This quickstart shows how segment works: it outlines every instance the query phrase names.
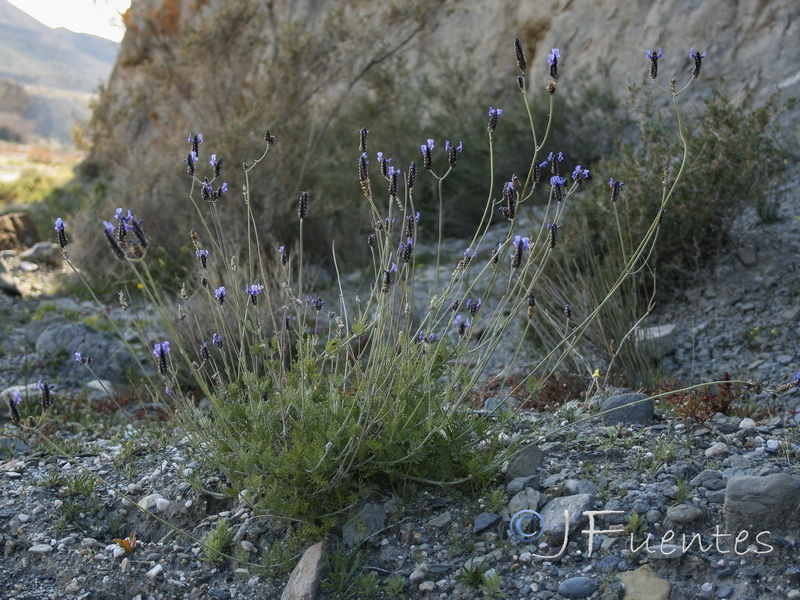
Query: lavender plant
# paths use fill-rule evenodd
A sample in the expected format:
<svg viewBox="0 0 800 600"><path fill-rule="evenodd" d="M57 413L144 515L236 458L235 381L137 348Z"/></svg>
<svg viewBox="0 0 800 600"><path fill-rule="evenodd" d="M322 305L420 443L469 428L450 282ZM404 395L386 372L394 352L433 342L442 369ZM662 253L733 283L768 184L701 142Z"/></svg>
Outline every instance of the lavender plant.
<svg viewBox="0 0 800 600"><path fill-rule="evenodd" d="M516 81L530 130L530 167L522 175L495 174L494 139L503 133L503 109L491 106L486 113L489 194L466 250L450 256L443 237L444 181L459 174L459 157L471 149L460 141L421 138L418 159L400 166L384 151L374 153L365 127L354 140L353 189L359 189L373 217L364 240L371 257L368 281L356 294L347 293L337 270L337 292L323 297L310 281L304 259L306 244L320 244L304 234L304 221L314 209L314 190L297 193L297 242L294 246L262 237L251 199L251 179L278 139L267 131L262 155L243 164L246 248L233 248L222 233L221 216L232 195L223 179L228 160L206 152L204 136L191 133L184 162L197 224L190 237L196 261L194 280L185 282L177 301L163 290L148 261L145 224L120 208L102 230L113 256L133 272L146 302L158 309L166 336L158 340L146 339L152 364L137 358L152 397L172 406L201 457L226 474L232 493L240 493L258 511L325 528L356 502L358 492L371 482L397 486L407 483L484 486L527 439L520 434L503 444L493 417L469 410L471 394L501 343L517 336L504 375L516 369L527 329L542 319L561 333L539 362L526 368L521 385L531 378L545 381L572 352L604 306L630 277L650 264L662 217L686 168L688 151L677 98L699 74L699 59L694 57L692 78L680 90L675 80L660 89L672 98L682 150L674 174L664 178L652 219L631 236L636 239L606 291L586 313L574 314L570 303L563 307L563 319L541 309L540 281L563 244L560 232L572 226L566 206L596 176L587 167L570 164L562 152L542 152L551 130L562 54L554 47L541 67L549 118L543 123L533 118L533 92L521 42L513 46L519 73ZM439 211L436 223L422 221L414 193L423 176L434 184ZM423 242L436 246L432 287L424 287L416 252ZM535 225L528 214L535 192L548 198ZM69 265L66 224L59 218L54 227ZM599 180L610 181L613 202L623 188L613 172L599 174ZM649 53L651 73L656 79L659 54ZM507 220L502 230L490 227L496 213ZM211 405L208 410L194 404L197 390ZM336 249L331 241L332 263L336 266Z"/></svg>

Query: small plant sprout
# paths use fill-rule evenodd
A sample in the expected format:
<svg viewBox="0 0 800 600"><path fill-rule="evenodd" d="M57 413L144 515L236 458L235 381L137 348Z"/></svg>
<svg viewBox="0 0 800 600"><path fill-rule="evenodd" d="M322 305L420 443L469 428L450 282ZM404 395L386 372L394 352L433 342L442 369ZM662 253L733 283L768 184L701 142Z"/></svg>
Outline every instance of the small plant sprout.
<svg viewBox="0 0 800 600"><path fill-rule="evenodd" d="M114 539L113 541L128 554L133 553L136 547L137 539L137 535L135 531L124 539Z"/></svg>

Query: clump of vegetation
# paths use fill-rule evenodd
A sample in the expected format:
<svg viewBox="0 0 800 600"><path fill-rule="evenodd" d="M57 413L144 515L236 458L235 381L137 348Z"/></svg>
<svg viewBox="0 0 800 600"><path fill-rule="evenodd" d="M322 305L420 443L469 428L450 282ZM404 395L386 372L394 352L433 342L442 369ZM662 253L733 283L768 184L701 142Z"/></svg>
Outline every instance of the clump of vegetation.
<svg viewBox="0 0 800 600"><path fill-rule="evenodd" d="M194 259L191 277L181 282L177 301L155 274L163 266L159 249L137 214L118 208L105 224L100 237L118 260L126 264L143 298L163 316L165 339L142 339L151 347L154 370L143 368L151 397L170 404L205 462L226 474L232 495L245 490L254 510L302 523L306 533L327 531L356 502L361 491L374 483L398 489L414 481L482 490L525 439L520 433L508 447L492 434L494 417L468 411L476 388L496 348L517 323L523 323L514 358L496 380L531 401L558 403L557 395L582 393L569 379L552 379L553 372L573 351L577 343L638 264L649 264L661 221L657 214L634 242L617 277L588 314L574 315L568 306L560 323L561 336L522 379L511 376L528 328L541 317L539 299L544 273L561 251L558 234L569 213L566 206L590 178L590 170L578 164L568 168L562 152L543 153L549 139L558 72L558 49L549 54L542 103L550 105L545 122L538 121L531 109L532 90L521 44L517 42L518 86L532 144L527 169L503 181L495 172L495 140L503 138L504 109L489 107L482 124L489 163L488 190L469 245L455 256L444 254L445 190L463 169L464 140L424 138L415 145L417 159L402 162L375 148L370 132L363 126L354 141L352 184L370 215L371 231L363 243L371 258L370 285L354 298L346 298L340 282L337 295L321 297L306 272L308 246L320 249L317 232L306 228L317 206L314 191L301 190L295 196L296 243L262 241L253 183L279 147L277 136L267 132L262 153L245 161L242 176L245 197L242 234L227 238L231 186L225 181L222 155L205 150L212 140L193 132L183 153L195 228L186 239ZM427 236L437 247L433 280L426 288L419 278L416 248ZM548 199L539 224L532 227L519 219L538 193ZM426 218L418 208L418 193L426 188L434 190L435 218ZM681 177L677 173L654 197L664 211ZM70 265L68 227L58 218L54 228ZM506 220L499 241L489 242L489 230L497 213ZM195 397L207 397L211 411L197 408ZM137 301L123 293L119 297L126 306ZM685 146L681 165L688 163Z"/></svg>
<svg viewBox="0 0 800 600"><path fill-rule="evenodd" d="M184 239L172 232L156 234L138 213L118 207L96 231L108 261L125 268L138 296L120 290L119 303L134 314L144 302L161 315L162 333L154 340L143 326L136 330L150 354L138 356L90 285L86 284L113 329L126 342L145 383L136 392L139 400L168 406L196 450L197 459L224 474L225 494L245 501L253 512L281 521L293 541L323 536L340 524L370 489L403 489L422 484L482 491L536 431L514 431L509 444L498 434L496 416L472 410L476 392L501 342L512 349L487 393L506 390L542 407L578 397L600 380L599 370L590 371L584 381L554 375L571 358L618 293L637 290L636 273L652 270L663 219L692 163L677 100L699 73L700 58L695 58L695 75L684 88L664 90L675 103L680 151L641 167L640 179L660 182L646 199L656 210L627 217L614 183L604 224L620 242L620 262L605 261L597 267L607 285L585 307L551 294L545 276L563 250L580 243L561 233L577 227L569 206L592 179L613 179L619 172L603 163L597 173L548 148L560 52L555 48L537 69L529 71L520 41L515 42L518 91L527 123L525 169L500 174L495 158L507 115L499 106L482 110L481 135L485 136L487 193L474 221L471 241L453 253L444 243L448 185L464 171L462 138L419 136L403 161L388 154L396 142L376 147L366 126L352 136L351 168L335 175L350 178L348 195L357 196L364 210L348 212L346 235L354 238L359 217L366 211L363 251L369 260L357 293L344 292L335 245L329 259L337 274L334 291L322 294L308 272L307 254L327 248L318 229L310 226L318 204L315 189L298 185L293 195L292 234L285 239L265 238L259 224L270 215L258 198L261 169L269 172L281 144L269 130L259 151L235 159L214 150L215 137L191 133L182 151L188 210ZM376 593L376 577L361 570L358 554L341 553L331 583L340 595ZM558 333L522 376L514 376L528 332L539 323ZM223 520L203 541L209 561L229 557L232 534ZM93 237L57 218L53 228L67 264L82 278L72 255L72 239ZM192 265L176 285L164 277L166 244L184 249ZM279 179L320 181L308 161L277 162ZM501 596L502 580L464 571L465 582ZM632 444L640 436L613 427L601 446L610 449ZM103 361L78 348L74 359L92 370ZM425 215L417 201L425 188L432 193L433 214ZM419 261L416 248L426 239L432 241L436 252ZM214 122L223 144L242 124L235 119L229 130ZM243 165L236 187L228 179L228 161ZM532 98L550 108L542 121L531 108ZM236 188L244 190L238 212L228 201ZM281 545L264 552L264 561L282 558ZM487 501L496 508L504 501L499 492ZM535 211L530 208L538 196L546 203ZM235 236L229 237L231 221L238 217ZM504 226L491 228L498 213Z"/></svg>

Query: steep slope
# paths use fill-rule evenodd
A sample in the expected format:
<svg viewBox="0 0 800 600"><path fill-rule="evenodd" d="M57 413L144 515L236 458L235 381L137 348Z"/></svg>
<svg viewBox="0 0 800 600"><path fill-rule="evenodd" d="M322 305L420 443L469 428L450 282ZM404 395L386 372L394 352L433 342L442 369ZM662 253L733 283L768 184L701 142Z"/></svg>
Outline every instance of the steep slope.
<svg viewBox="0 0 800 600"><path fill-rule="evenodd" d="M119 44L91 35L74 33L65 29L52 29L40 23L4 0L0 0L0 54L5 58L0 65L0 78L7 78L27 84L44 85L54 88L91 93L97 89L98 83L107 80L117 56Z"/></svg>

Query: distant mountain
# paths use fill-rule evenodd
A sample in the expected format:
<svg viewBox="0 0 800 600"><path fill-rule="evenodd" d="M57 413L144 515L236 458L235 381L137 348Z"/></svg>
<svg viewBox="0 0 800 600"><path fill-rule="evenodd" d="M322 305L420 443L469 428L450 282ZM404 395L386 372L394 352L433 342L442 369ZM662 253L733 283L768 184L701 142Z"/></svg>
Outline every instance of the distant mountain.
<svg viewBox="0 0 800 600"><path fill-rule="evenodd" d="M107 80L113 68L119 49L119 44L96 36L77 33L61 28L53 29L44 25L4 0L0 0L0 56L4 57L0 65L0 78L7 78L26 84L80 92L95 92L99 82Z"/></svg>

